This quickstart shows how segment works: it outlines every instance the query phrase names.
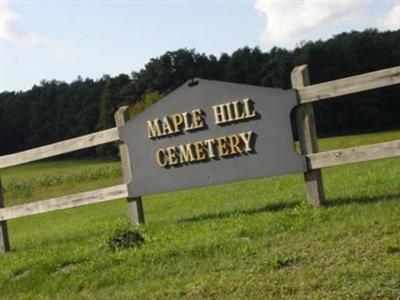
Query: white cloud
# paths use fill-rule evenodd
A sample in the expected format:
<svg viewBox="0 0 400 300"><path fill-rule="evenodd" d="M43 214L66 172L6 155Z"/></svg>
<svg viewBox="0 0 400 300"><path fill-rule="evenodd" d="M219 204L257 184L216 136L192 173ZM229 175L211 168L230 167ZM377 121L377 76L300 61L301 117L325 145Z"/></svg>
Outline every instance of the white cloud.
<svg viewBox="0 0 400 300"><path fill-rule="evenodd" d="M44 43L48 43L48 39L46 37L33 33L26 31L20 22L22 19L21 15L12 9L9 5L9 0L1 0L1 7L0 30L0 38L6 41L9 41L21 46L29 46L36 45Z"/></svg>
<svg viewBox="0 0 400 300"><path fill-rule="evenodd" d="M0 38L3 39L12 39L15 30L13 25L18 18L20 18L20 16L15 12L9 8L7 0L0 2L1 7L0 22Z"/></svg>
<svg viewBox="0 0 400 300"><path fill-rule="evenodd" d="M326 38L342 31L346 31L376 26L382 28L394 30L400 28L400 4L393 7L387 6L393 9L383 18L371 9L372 5L378 5L370 1L348 0L338 0L334 1L330 0L283 0L279 1L273 0L255 0L255 9L261 14L266 16L266 27L259 38L269 47L276 46L280 46L292 48L302 40L313 40L321 38Z"/></svg>
<svg viewBox="0 0 400 300"><path fill-rule="evenodd" d="M393 6L392 8L386 15L378 20L378 26L383 29L386 30L395 30L400 29L400 4Z"/></svg>
<svg viewBox="0 0 400 300"><path fill-rule="evenodd" d="M326 26L329 23L343 21L349 14L353 8L357 6L360 2L356 1L311 1L307 0L293 1L267 1L257 0L255 3L256 10L267 16L267 25L261 36L261 40L265 42L271 46L275 45L286 46L293 46L295 43L305 39L316 30L320 30L322 26Z"/></svg>
<svg viewBox="0 0 400 300"><path fill-rule="evenodd" d="M46 37L42 35L29 31L24 28L22 20L23 20L22 16L10 7L8 0L1 0L0 32L0 38L1 40L10 42L18 46L23 47L38 46L42 46L46 48L58 59L63 62L66 62L70 57L70 51L64 47L56 45Z"/></svg>

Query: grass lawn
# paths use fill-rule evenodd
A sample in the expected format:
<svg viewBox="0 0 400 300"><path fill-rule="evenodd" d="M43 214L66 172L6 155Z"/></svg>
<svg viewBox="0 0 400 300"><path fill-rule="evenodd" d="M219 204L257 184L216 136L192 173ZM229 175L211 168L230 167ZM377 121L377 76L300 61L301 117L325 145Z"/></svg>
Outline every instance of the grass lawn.
<svg viewBox="0 0 400 300"><path fill-rule="evenodd" d="M0 299L162 299L166 298L257 299L395 299L400 296L400 159L390 159L327 169L323 171L328 204L323 209L313 209L305 203L303 178L301 174L240 182L224 185L150 196L143 199L147 224L139 229L146 241L141 247L112 252L105 243L113 228L124 225L127 221L126 203L124 199L8 221L13 252L0 256ZM2 175L7 206L122 183L119 162L92 159L86 160L47 161L3 170ZM382 133L319 140L321 150L325 150L400 139L400 130Z"/></svg>

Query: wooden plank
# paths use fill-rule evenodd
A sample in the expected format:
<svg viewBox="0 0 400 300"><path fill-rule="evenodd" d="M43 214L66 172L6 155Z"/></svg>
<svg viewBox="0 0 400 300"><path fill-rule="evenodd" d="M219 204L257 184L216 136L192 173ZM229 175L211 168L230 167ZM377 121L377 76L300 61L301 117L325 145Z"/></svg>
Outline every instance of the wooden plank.
<svg viewBox="0 0 400 300"><path fill-rule="evenodd" d="M356 147L336 150L311 154L307 155L309 167L312 169L316 169L354 163L374 160L395 157L400 157L400 140L397 141L389 142Z"/></svg>
<svg viewBox="0 0 400 300"><path fill-rule="evenodd" d="M8 233L7 222L5 221L0 221L0 253L4 253L10 251L10 246ZM4 203L3 192L1 178L0 176L0 209L4 207Z"/></svg>
<svg viewBox="0 0 400 300"><path fill-rule="evenodd" d="M323 100L329 98L346 95L363 91L394 85L400 83L400 66L395 67L345 78L299 88L298 92L300 103L306 103Z"/></svg>
<svg viewBox="0 0 400 300"><path fill-rule="evenodd" d="M144 211L143 208L142 197L127 197L128 207L128 216L131 222L136 225L140 225L145 223ZM127 185L132 179L132 175L131 172L129 152L127 146L122 143L119 145L120 157L122 166L124 181ZM121 128L129 119L129 115L128 106L121 106L114 115L116 126Z"/></svg>
<svg viewBox="0 0 400 300"><path fill-rule="evenodd" d="M86 205L104 202L127 197L127 186L124 184L91 191L44 200L0 209L0 221L6 220L43 213Z"/></svg>
<svg viewBox="0 0 400 300"><path fill-rule="evenodd" d="M306 154L318 152L317 134L313 107L311 103L302 105L297 109L296 118L299 140L302 154ZM304 175L307 199L313 206L318 207L324 203L325 199L324 189L321 170L308 170ZM292 87L296 89L301 88L304 86L309 85L309 77L307 65L303 65L295 68L291 74L291 79Z"/></svg>
<svg viewBox="0 0 400 300"><path fill-rule="evenodd" d="M67 140L44 146L8 155L0 156L0 168L4 168L22 164L54 156L95 146L120 140L117 128L112 128L106 130Z"/></svg>

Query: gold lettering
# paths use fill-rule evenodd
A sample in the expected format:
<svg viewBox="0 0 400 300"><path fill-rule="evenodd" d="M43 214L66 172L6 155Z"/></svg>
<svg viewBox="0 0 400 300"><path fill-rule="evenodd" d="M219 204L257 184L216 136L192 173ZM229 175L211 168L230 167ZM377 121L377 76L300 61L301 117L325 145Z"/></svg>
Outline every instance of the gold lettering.
<svg viewBox="0 0 400 300"><path fill-rule="evenodd" d="M189 112L183 112L182 114L184 121L184 130L187 131L191 131L189 130L193 129L193 124L191 125L189 124L188 113Z"/></svg>
<svg viewBox="0 0 400 300"><path fill-rule="evenodd" d="M217 157L222 157L244 153L253 152L254 145L252 145L252 141L254 134L253 130L232 135L209 139L181 145L168 147L164 149L163 148L157 149L156 156L157 164L161 167L168 167L168 166L194 162L199 161L206 160Z"/></svg>
<svg viewBox="0 0 400 300"><path fill-rule="evenodd" d="M231 149L231 154L238 154L242 152L242 151L240 147L240 140L239 136L235 134L236 135L232 135L228 136L229 141L229 145Z"/></svg>
<svg viewBox="0 0 400 300"><path fill-rule="evenodd" d="M206 159L205 151L204 147L204 143L201 141L199 142L194 143L196 154L196 160L202 160Z"/></svg>
<svg viewBox="0 0 400 300"><path fill-rule="evenodd" d="M234 111L235 119L238 120L244 119L245 115L244 113L240 111L239 105L239 101L233 101L232 103Z"/></svg>
<svg viewBox="0 0 400 300"><path fill-rule="evenodd" d="M182 114L174 114L173 116L172 114L172 118L174 125L174 133L179 133L180 131L180 127L183 123L183 118Z"/></svg>
<svg viewBox="0 0 400 300"><path fill-rule="evenodd" d="M214 158L215 156L214 152L214 148L213 146L215 142L215 140L213 139L207 139L209 140L205 140L204 143L205 144L208 146L208 154L209 158Z"/></svg>
<svg viewBox="0 0 400 300"><path fill-rule="evenodd" d="M199 109L197 109L192 111L192 124L193 124L191 129L195 129L202 128L204 125L202 118L202 111Z"/></svg>
<svg viewBox="0 0 400 300"><path fill-rule="evenodd" d="M183 163L187 162L191 162L195 160L194 157L192 150L191 144L187 144L185 145L181 145L178 147L180 156L179 157L180 162Z"/></svg>
<svg viewBox="0 0 400 300"><path fill-rule="evenodd" d="M256 113L254 109L252 110L251 104L252 100L249 98L245 98L247 99L243 99L244 109L245 114L245 118L252 118L256 116Z"/></svg>
<svg viewBox="0 0 400 300"><path fill-rule="evenodd" d="M225 114L224 106L223 104L221 105L216 105L212 107L214 111L215 120L215 124L219 124L227 122Z"/></svg>
<svg viewBox="0 0 400 300"><path fill-rule="evenodd" d="M156 151L156 160L159 166L162 167L166 167L168 164L168 162L169 161L165 160L165 154L164 149L161 148Z"/></svg>
<svg viewBox="0 0 400 300"><path fill-rule="evenodd" d="M203 111L200 109L195 109L189 112L176 113L170 116L165 116L161 119L156 119L147 121L148 127L148 138L154 138L162 136L166 136L196 129L205 128L206 124Z"/></svg>
<svg viewBox="0 0 400 300"><path fill-rule="evenodd" d="M220 137L216 139L218 143L218 148L219 156L224 157L222 156L226 156L230 154L229 152L229 148L227 146L226 141L226 137Z"/></svg>
<svg viewBox="0 0 400 300"><path fill-rule="evenodd" d="M226 103L225 105L227 114L227 118L226 122L230 122L235 120L232 114L231 103Z"/></svg>
<svg viewBox="0 0 400 300"><path fill-rule="evenodd" d="M168 152L169 164L170 165L175 165L179 163L176 151L176 148L172 146L173 147L167 147L166 150L167 154Z"/></svg>
<svg viewBox="0 0 400 300"><path fill-rule="evenodd" d="M163 120L163 129L164 135L166 135L174 133L174 131L172 127L173 127L169 118L168 117L164 117Z"/></svg>
<svg viewBox="0 0 400 300"><path fill-rule="evenodd" d="M252 150L250 143L252 138L253 132L254 131L249 131L247 132L238 134L244 143L245 146L244 151L247 152L251 152Z"/></svg>
<svg viewBox="0 0 400 300"><path fill-rule="evenodd" d="M162 135L159 123L160 120L158 119L153 119L155 120L147 121L148 127L148 137L150 138L154 138L158 137Z"/></svg>
<svg viewBox="0 0 400 300"><path fill-rule="evenodd" d="M241 101L234 101L218 105L213 106L214 113L215 119L215 124L220 124L232 122L255 117L256 113L252 104L252 100L250 98L246 98Z"/></svg>

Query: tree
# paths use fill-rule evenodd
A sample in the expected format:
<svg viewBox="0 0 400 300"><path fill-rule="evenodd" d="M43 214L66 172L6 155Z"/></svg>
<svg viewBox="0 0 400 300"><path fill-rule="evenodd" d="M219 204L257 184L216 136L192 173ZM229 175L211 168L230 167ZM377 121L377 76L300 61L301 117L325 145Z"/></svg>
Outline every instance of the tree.
<svg viewBox="0 0 400 300"><path fill-rule="evenodd" d="M336 35L325 41L303 41L294 51L275 47L265 53L258 48L242 47L231 54L223 53L218 57L197 52L193 49L180 49L169 51L158 57L150 59L144 68L129 75L123 74L114 77L106 75L97 80L78 78L71 83L67 83L54 80L44 81L25 92L4 92L0 94L0 154L9 153L58 141L114 126L114 112L122 105L130 105L132 114L136 114L158 101L164 95L172 91L193 77L290 89L290 73L295 65L305 64L309 65L311 84L400 65L400 30L381 32L374 29L370 29L360 32L354 31ZM398 97L400 90L399 85L382 89L356 94L315 104L318 131L320 136L383 129L400 128L400 104ZM98 153L105 154L117 153L114 147L101 147ZM80 154L89 154L95 151L87 150Z"/></svg>

